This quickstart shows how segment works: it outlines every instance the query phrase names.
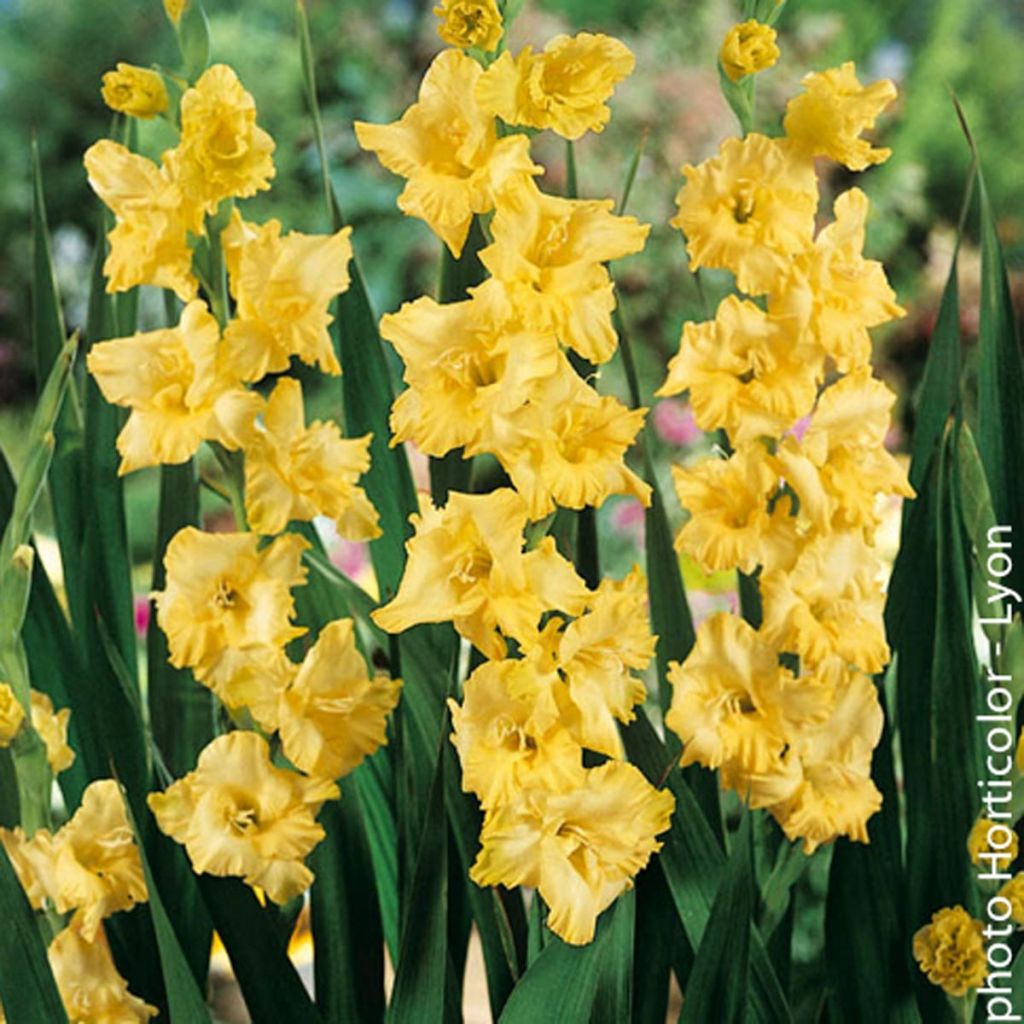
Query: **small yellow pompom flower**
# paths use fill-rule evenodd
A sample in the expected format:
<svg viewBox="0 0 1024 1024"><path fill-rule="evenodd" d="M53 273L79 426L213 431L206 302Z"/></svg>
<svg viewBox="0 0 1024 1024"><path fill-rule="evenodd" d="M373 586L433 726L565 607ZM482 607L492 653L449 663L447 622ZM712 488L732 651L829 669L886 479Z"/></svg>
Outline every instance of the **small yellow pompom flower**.
<svg viewBox="0 0 1024 1024"><path fill-rule="evenodd" d="M9 684L0 681L0 747L4 747L10 744L19 731L25 717L24 710Z"/></svg>
<svg viewBox="0 0 1024 1024"><path fill-rule="evenodd" d="M961 905L937 910L932 916L931 923L918 930L913 937L913 955L931 983L940 987L949 995L955 998L963 997L971 988L979 988L985 981L988 971L982 923L972 918Z"/></svg>
<svg viewBox="0 0 1024 1024"><path fill-rule="evenodd" d="M173 25L177 26L189 4L189 0L163 0L163 5L167 16Z"/></svg>
<svg viewBox="0 0 1024 1024"><path fill-rule="evenodd" d="M985 854L984 863L987 868L995 867L1000 871L1007 871L1016 859L1019 851L1019 838L1015 830L1007 824L998 824L987 818L981 816L974 824L967 840L967 849L972 863L978 865L982 863L982 855Z"/></svg>
<svg viewBox="0 0 1024 1024"><path fill-rule="evenodd" d="M438 35L447 45L463 49L475 48L491 54L501 41L503 30L503 20L495 0L443 0L440 4L433 8L433 13L442 20L438 27Z"/></svg>
<svg viewBox="0 0 1024 1024"><path fill-rule="evenodd" d="M871 165L884 162L892 154L889 148L874 148L860 136L863 131L873 129L876 118L897 96L896 86L889 80L881 80L863 87L857 78L854 62L846 62L839 67L805 76L803 83L805 91L788 102L783 125L786 135L796 149L809 156L824 156L844 165L852 171L861 171Z"/></svg>
<svg viewBox="0 0 1024 1024"><path fill-rule="evenodd" d="M726 35L719 54L719 59L722 69L731 81L736 82L742 78L767 69L773 66L779 58L780 52L776 42L777 35L773 28L754 19L733 26Z"/></svg>
<svg viewBox="0 0 1024 1024"><path fill-rule="evenodd" d="M610 318L615 305L612 283L604 263L642 251L650 228L634 218L613 215L613 200L594 201L572 200L542 193L534 185L501 193L491 227L494 242L480 252L480 259L494 278L500 281L527 328L556 332L564 343L585 358L599 364L612 358L618 340Z"/></svg>
<svg viewBox="0 0 1024 1024"><path fill-rule="evenodd" d="M302 389L298 380L281 377L267 403L261 422L245 442L245 507L251 530L270 535L282 532L290 520L310 521L319 514L334 520L339 535L354 541L365 541L379 536L378 514L356 481L370 468L369 435L356 439L344 439L334 421L317 421L305 427Z"/></svg>
<svg viewBox="0 0 1024 1024"><path fill-rule="evenodd" d="M275 171L272 156L275 146L270 135L257 125L255 102L239 81L234 70L222 63L206 69L194 86L184 93L181 102L181 138L175 154L183 190L187 198L210 213L215 212L220 201L229 197L246 198L268 188Z"/></svg>
<svg viewBox="0 0 1024 1024"><path fill-rule="evenodd" d="M226 328L227 359L241 379L254 382L269 373L287 371L292 355L333 375L341 372L328 329L334 318L328 310L332 299L350 286L349 264L352 258L351 230L348 226L331 235L309 235L293 231L281 236L281 224L275 219L261 225L247 224L236 212L228 229L222 235L231 292L236 301L235 317Z"/></svg>
<svg viewBox="0 0 1024 1024"><path fill-rule="evenodd" d="M656 837L668 828L675 801L669 792L653 788L634 765L613 760L586 772L580 784L561 791L522 790L515 801L488 812L481 835L481 849L470 875L478 885L535 886L550 909L546 925L566 942L580 946L592 940L598 915L633 883L633 878L662 846Z"/></svg>
<svg viewBox="0 0 1024 1024"><path fill-rule="evenodd" d="M160 167L111 140L101 140L87 150L84 159L90 186L115 215L115 226L107 235L111 247L103 267L107 292L122 292L142 283L173 290L182 301L187 302L195 296L198 285L192 271L192 253L188 243L188 233L202 233L202 208L188 200L182 191L172 150L165 154L165 161Z"/></svg>
<svg viewBox="0 0 1024 1024"><path fill-rule="evenodd" d="M354 770L363 760L386 742L386 720L398 702L401 682L384 675L370 675L364 660L356 647L352 619L344 619L329 623L321 632L316 643L307 653L297 673L280 697L279 730L285 755L296 767L316 777L337 779Z"/></svg>
<svg viewBox="0 0 1024 1024"><path fill-rule="evenodd" d="M158 1014L158 1010L130 992L127 983L119 974L114 963L105 934L101 931L94 941L88 941L75 927L66 927L51 943L48 950L48 959L64 1006L70 1020L82 1024L143 1024Z"/></svg>
<svg viewBox="0 0 1024 1024"><path fill-rule="evenodd" d="M54 775L68 768L75 761L75 754L67 742L67 733L71 712L67 707L56 712L49 696L33 689L31 695L31 724L42 740L46 749L47 760Z"/></svg>
<svg viewBox="0 0 1024 1024"><path fill-rule="evenodd" d="M397 202L404 214L424 220L457 258L461 253L474 214L492 211L497 193L542 172L530 159L528 138L517 134L499 140L493 116L482 109L474 98L476 86L483 72L478 62L457 50L444 50L434 59L422 80L417 101L398 120L386 126L356 121L354 128L361 148L375 153L383 166L408 180Z"/></svg>
<svg viewBox="0 0 1024 1024"><path fill-rule="evenodd" d="M542 613L550 609L578 615L585 605L588 591L570 563L559 554L552 544L542 544L533 551L523 553L527 509L521 497L511 489L503 488L483 495L452 493L445 508L428 507L421 515L410 516L416 534L405 544L409 556L396 598L371 614L377 626L396 634L418 623L452 621L455 629L489 658L499 659L507 655L504 636L525 642L535 638Z"/></svg>
<svg viewBox="0 0 1024 1024"><path fill-rule="evenodd" d="M476 87L476 96L483 109L510 124L552 130L566 139L577 140L588 131L601 132L612 115L606 104L617 84L632 73L635 63L634 55L623 43L611 37L582 32L572 37L560 35L549 41L542 52L535 54L528 45L514 58L506 51L485 71Z"/></svg>
<svg viewBox="0 0 1024 1024"><path fill-rule="evenodd" d="M791 257L811 245L815 213L819 198L813 162L796 154L786 143L753 132L742 139L731 138L722 143L718 154L696 166L683 166L686 183L677 195L678 213L670 222L685 234L691 270L707 267L728 269L736 275L738 288L751 295L768 293L788 266Z"/></svg>
<svg viewBox="0 0 1024 1024"><path fill-rule="evenodd" d="M314 818L325 800L337 799L340 793L334 782L304 776L273 765L266 739L254 732L237 731L216 738L200 753L196 769L161 793L151 793L147 800L161 830L185 847L195 871L222 877L241 877L248 885L261 887L270 899L280 906L304 892L313 881L313 874L303 861L326 833Z"/></svg>
<svg viewBox="0 0 1024 1024"><path fill-rule="evenodd" d="M258 535L250 533L209 534L188 526L174 535L165 552L166 588L153 595L157 608L157 621L167 637L171 663L176 667L193 667L201 677L215 669L228 652L269 645L280 648L305 631L290 624L295 611L290 589L305 582L306 572L300 561L308 542L294 534L283 535L261 549Z"/></svg>
<svg viewBox="0 0 1024 1024"><path fill-rule="evenodd" d="M222 348L220 327L203 302L197 299L184 307L178 327L141 333L95 344L88 353L87 366L107 401L132 410L116 442L122 458L118 473L122 475L147 466L182 463L195 454L203 440L215 440L233 451L238 448L261 404L258 394L245 390Z"/></svg>
<svg viewBox="0 0 1024 1024"><path fill-rule="evenodd" d="M106 72L102 80L102 97L107 106L115 111L142 119L150 119L167 110L169 103L167 91L162 76L154 71L119 61L115 70Z"/></svg>
<svg viewBox="0 0 1024 1024"><path fill-rule="evenodd" d="M85 789L80 806L71 819L54 838L54 882L58 912L76 911L71 923L87 942L95 941L103 919L119 911L127 910L148 898L138 847L126 814L120 787L113 779L94 781Z"/></svg>
<svg viewBox="0 0 1024 1024"><path fill-rule="evenodd" d="M1010 902L1012 919L1019 925L1024 926L1024 871L1016 874L999 889L998 896Z"/></svg>

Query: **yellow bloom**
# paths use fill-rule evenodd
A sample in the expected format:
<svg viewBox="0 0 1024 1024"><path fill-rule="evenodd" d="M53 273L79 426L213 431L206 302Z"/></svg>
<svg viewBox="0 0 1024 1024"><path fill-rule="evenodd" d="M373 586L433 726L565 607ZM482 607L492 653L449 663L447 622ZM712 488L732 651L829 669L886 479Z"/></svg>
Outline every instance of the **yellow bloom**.
<svg viewBox="0 0 1024 1024"><path fill-rule="evenodd" d="M881 807L882 797L870 778L872 753L880 738L883 726L883 716L874 682L865 675L841 668L831 715L819 723L806 723L788 733L790 749L787 755L799 769L798 784L784 802L770 808L789 839L803 838L805 853L810 854L820 845L843 835L854 841L868 842L867 821Z"/></svg>
<svg viewBox="0 0 1024 1024"><path fill-rule="evenodd" d="M46 829L39 829L29 839L20 826L10 830L0 827L0 842L12 864L21 886L31 906L38 911L56 903L57 888L54 874L55 856L53 837Z"/></svg>
<svg viewBox="0 0 1024 1024"><path fill-rule="evenodd" d="M535 637L542 614L549 609L578 615L587 600L587 590L570 563L557 552L551 537L528 554L523 549L527 510L520 496L508 488L481 495L452 493L445 508L428 507L423 514L410 517L416 533L405 545L409 556L396 598L371 614L378 627L396 634L418 623L452 621L455 629L489 658L500 659L506 655L505 635L525 642Z"/></svg>
<svg viewBox="0 0 1024 1024"><path fill-rule="evenodd" d="M444 0L433 8L433 13L443 20L438 27L438 35L447 45L464 49L476 48L489 53L496 49L501 40L503 32L502 16L494 0Z"/></svg>
<svg viewBox="0 0 1024 1024"><path fill-rule="evenodd" d="M491 228L494 242L480 252L480 260L503 285L527 328L556 332L563 342L583 357L599 364L611 358L618 341L610 318L615 305L612 282L604 263L641 251L650 228L632 218L613 215L613 201L572 200L544 194L532 185L503 192L499 197Z"/></svg>
<svg viewBox="0 0 1024 1024"><path fill-rule="evenodd" d="M257 723L268 732L277 730L280 695L295 675L297 668L288 658L282 648L268 643L253 643L241 648L226 648L213 662L194 669L198 681L207 687L231 710L248 709Z"/></svg>
<svg viewBox="0 0 1024 1024"><path fill-rule="evenodd" d="M742 444L762 436L777 437L812 410L817 394L817 381L823 371L823 358L780 320L769 316L753 303L730 295L719 305L714 322L685 322L678 352L669 363L667 380L655 394L664 397L689 391L696 424L704 431L725 430L733 444Z"/></svg>
<svg viewBox="0 0 1024 1024"><path fill-rule="evenodd" d="M525 46L515 58L505 51L483 74L476 88L476 97L482 108L509 124L552 130L566 139L576 140L588 131L601 132L612 115L606 104L617 84L633 73L635 58L624 44L614 38L582 32L573 37L559 35L549 41L542 52L534 54L531 46Z"/></svg>
<svg viewBox="0 0 1024 1024"><path fill-rule="evenodd" d="M348 774L386 741L386 719L398 702L401 681L382 675L371 676L356 646L352 620L342 619L329 624L322 630L316 643L307 653L298 672L280 696L279 727L284 753L295 766L313 776L335 779Z"/></svg>
<svg viewBox="0 0 1024 1024"><path fill-rule="evenodd" d="M314 818L325 800L338 798L339 792L334 782L310 778L277 767L270 761L268 742L254 732L236 731L216 738L200 753L196 770L171 785L165 792L149 794L148 801L160 829L185 847L195 871L223 877L240 876L248 885L261 887L273 902L282 905L307 890L314 876L303 860L326 834Z"/></svg>
<svg viewBox="0 0 1024 1024"><path fill-rule="evenodd" d="M389 125L354 124L360 147L375 152L383 166L408 180L397 202L403 213L423 219L457 258L460 254L474 214L493 210L496 194L502 189L527 180L542 170L530 161L528 139L520 134L499 139L493 117L480 108L474 98L476 85L483 72L478 62L457 50L441 51L423 77L417 102L410 106L399 120Z"/></svg>
<svg viewBox="0 0 1024 1024"><path fill-rule="evenodd" d="M646 409L630 410L615 397L600 395L576 374L566 359L561 356L557 373L536 385L530 403L513 414L486 440L487 450L494 451L528 506L530 519L540 519L555 509L556 504L567 508L598 507L611 494L630 494L646 505L650 502L650 487L624 464L624 456L642 429Z"/></svg>
<svg viewBox="0 0 1024 1024"><path fill-rule="evenodd" d="M259 226L245 223L236 212L228 229L221 235L229 270L231 292L236 301L235 317L224 331L231 366L245 380L259 380L268 373L288 370L290 357L296 356L308 365L318 365L325 373L341 373L328 328L334 319L328 310L331 300L350 286L349 265L352 255L351 228L346 227L332 235L307 235L292 231L281 238L281 225L276 219Z"/></svg>
<svg viewBox="0 0 1024 1024"><path fill-rule="evenodd" d="M157 619L168 640L171 664L178 667L192 666L200 677L214 670L227 651L269 645L280 648L305 631L290 624L295 611L290 589L305 582L306 570L301 564L301 555L309 543L295 534L283 535L261 549L259 536L251 533L206 533L188 526L174 535L165 552L166 589L153 595L157 606Z"/></svg>
<svg viewBox="0 0 1024 1024"><path fill-rule="evenodd" d="M1024 871L1016 874L999 889L998 896L1010 902L1012 919L1019 925L1024 925Z"/></svg>
<svg viewBox="0 0 1024 1024"><path fill-rule="evenodd" d="M72 924L88 943L95 940L103 919L119 911L127 910L148 898L140 857L133 831L127 819L120 787L113 779L94 781L85 789L80 807L54 839L54 880L56 891L56 907L59 912L75 911Z"/></svg>
<svg viewBox="0 0 1024 1024"><path fill-rule="evenodd" d="M181 137L177 149L183 190L190 199L210 213L215 212L220 201L229 197L247 198L268 187L275 173L272 156L275 147L272 138L256 124L256 109L254 99L241 85L234 70L222 63L205 70L195 84L183 94L180 107Z"/></svg>
<svg viewBox="0 0 1024 1024"><path fill-rule="evenodd" d="M38 733L44 744L49 765L55 775L68 768L75 761L75 754L67 742L67 731L71 713L70 709L65 708L55 712L51 699L45 694L32 689L30 714L32 727Z"/></svg>
<svg viewBox="0 0 1024 1024"><path fill-rule="evenodd" d="M979 817L973 826L967 840L967 849L972 863L978 865L982 863L982 854L990 854L985 859L985 867L995 866L1001 871L1007 871L1016 859L1019 851L1019 838L1013 828L1005 825L998 825L988 818ZM990 837L999 839L1008 838L1008 844L1000 846L993 845Z"/></svg>
<svg viewBox="0 0 1024 1024"><path fill-rule="evenodd" d="M155 71L121 62L117 63L116 70L106 72L103 76L102 94L104 102L112 110L143 119L150 119L167 110L169 102L166 88L162 76Z"/></svg>
<svg viewBox="0 0 1024 1024"><path fill-rule="evenodd" d="M798 537L788 497L779 497L769 511L769 499L777 495L779 480L764 448L758 441L739 446L729 459L708 458L691 467L674 466L672 472L680 504L690 515L675 539L677 549L689 553L706 572L738 569L749 574L759 565L790 564Z"/></svg>
<svg viewBox="0 0 1024 1024"><path fill-rule="evenodd" d="M101 140L87 150L84 159L90 186L115 215L115 226L108 235L110 251L104 264L107 292L120 292L142 284L171 289L186 303L196 295L197 283L192 271L192 255L186 233L200 234L202 230L202 210L185 199L179 183L166 162L160 167L111 140Z"/></svg>
<svg viewBox="0 0 1024 1024"><path fill-rule="evenodd" d="M788 102L783 126L787 136L798 149L809 156L826 156L853 171L860 171L871 165L884 162L892 154L889 148L874 148L860 136L863 131L873 129L876 118L897 96L896 86L890 80L881 80L864 87L858 82L854 62L846 62L839 67L807 75L803 80L804 92Z"/></svg>
<svg viewBox="0 0 1024 1024"><path fill-rule="evenodd" d="M797 653L808 666L814 666L835 655L869 673L879 672L890 659L882 617L884 597L879 581L881 567L873 551L858 534L845 532L820 537L805 545L791 568L771 568L764 571L760 580L764 609L763 634L781 650Z"/></svg>
<svg viewBox="0 0 1024 1024"><path fill-rule="evenodd" d="M597 916L633 883L633 879L662 844L655 838L668 828L675 801L670 793L651 786L636 767L625 762L611 761L587 771L581 783L559 792L542 789L523 790L514 803L496 807L487 814L481 835L482 848L470 873L477 885L535 886L550 909L547 926L569 944L586 944L593 938Z"/></svg>
<svg viewBox="0 0 1024 1024"><path fill-rule="evenodd" d="M185 307L178 326L98 343L90 349L86 364L107 401L132 410L116 442L122 458L118 473L122 475L147 466L181 463L193 456L204 440L215 440L231 450L237 449L261 403L258 394L245 390L222 349L220 329L204 303L196 299Z"/></svg>
<svg viewBox="0 0 1024 1024"><path fill-rule="evenodd" d="M961 905L937 910L932 916L931 923L918 930L913 937L913 955L932 984L940 986L949 995L956 998L966 995L969 989L981 987L988 974L982 923L972 918Z"/></svg>
<svg viewBox="0 0 1024 1024"><path fill-rule="evenodd" d="M70 1020L78 1024L143 1024L158 1013L157 1009L130 993L126 981L118 974L104 933L100 932L95 941L88 941L73 927L67 927L53 940L48 950L48 959L64 1006Z"/></svg>
<svg viewBox="0 0 1024 1024"><path fill-rule="evenodd" d="M723 70L731 81L736 82L745 76L759 72L773 66L779 58L780 52L776 42L777 35L772 27L752 19L735 25L727 32L719 54L719 60Z"/></svg>
<svg viewBox="0 0 1024 1024"><path fill-rule="evenodd" d="M24 710L10 685L4 682L0 682L0 747L7 747L19 731L24 720Z"/></svg>
<svg viewBox="0 0 1024 1024"><path fill-rule="evenodd" d="M639 569L635 567L624 580L603 579L588 603L587 611L568 625L561 636L557 653L559 668L567 680L569 698L576 712L571 718L573 730L582 746L615 757L622 757L622 744L616 722L628 723L635 718L634 706L646 700L646 690L642 681L631 672L646 669L654 654L657 639L651 634L647 610L646 582Z"/></svg>
<svg viewBox="0 0 1024 1024"><path fill-rule="evenodd" d="M686 237L691 271L704 267L729 269L736 275L738 287L749 294L768 293L789 264L789 258L811 245L818 194L813 164L779 141L754 133L741 140L732 138L723 142L717 155L696 166L687 165L682 168L687 181L677 196L678 213L671 221Z"/></svg>
<svg viewBox="0 0 1024 1024"><path fill-rule="evenodd" d="M868 199L860 189L850 189L839 196L835 203L835 221L819 233L812 246L794 256L789 270L769 296L768 307L773 316L786 323L791 331L805 336L834 359L838 369L844 373L870 364L871 344L868 329L905 315L905 311L897 304L881 263L863 258L864 227L868 211Z"/></svg>
<svg viewBox="0 0 1024 1024"><path fill-rule="evenodd" d="M473 290L470 300L441 304L426 296L403 305L398 312L384 316L379 324L382 337L391 342L405 364L404 379L409 386L393 403L391 415L393 445L410 439L426 454L440 457L455 448L464 447L468 452L493 451L508 417L529 402L536 386L556 374L561 363L555 334L525 329L514 315L503 289L493 280Z"/></svg>
<svg viewBox="0 0 1024 1024"><path fill-rule="evenodd" d="M310 520L321 514L335 521L339 535L356 541L368 540L380 535L377 513L356 480L370 468L369 446L371 435L351 440L344 439L334 421L317 421L305 427L301 385L297 379L279 378L264 411L262 428L257 428L245 443L245 506L250 528L261 534L277 534L284 530L289 520Z"/></svg>
<svg viewBox="0 0 1024 1024"><path fill-rule="evenodd" d="M183 15L189 4L190 0L163 0L164 9L169 20L177 27Z"/></svg>
<svg viewBox="0 0 1024 1024"><path fill-rule="evenodd" d="M508 660L483 662L466 680L462 705L449 701L453 726L452 742L461 757L463 790L476 793L485 809L514 802L521 791L536 788L549 791L563 791L583 783L582 750L559 717L554 695L565 687L553 672L541 672L533 660Z"/></svg>

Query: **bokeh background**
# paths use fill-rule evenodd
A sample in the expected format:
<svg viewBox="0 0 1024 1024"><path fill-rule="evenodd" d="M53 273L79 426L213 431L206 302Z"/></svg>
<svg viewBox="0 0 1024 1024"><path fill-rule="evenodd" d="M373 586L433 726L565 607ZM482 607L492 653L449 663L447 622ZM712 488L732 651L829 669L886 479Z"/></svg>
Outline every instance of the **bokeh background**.
<svg viewBox="0 0 1024 1024"><path fill-rule="evenodd" d="M889 445L902 452L913 427L912 404L955 238L970 156L951 103L951 90L961 99L978 142L1018 300L1024 295L1024 7L1016 0L789 0L778 27L783 58L758 80L758 127L776 133L785 103L805 73L855 59L862 81L889 76L900 86L900 101L881 122L877 140L894 151L889 163L856 177L873 202L868 254L885 262L908 316L876 336L876 370L900 395ZM175 43L159 0L0 0L0 421L0 448L17 470L35 389L31 348L31 140L36 137L42 162L55 262L69 328L83 324L99 210L82 171L82 151L109 131L111 116L99 97L100 76L119 60L158 66L175 61ZM580 191L586 197L620 196L627 168L641 140L647 138L628 210L654 226L646 251L616 268L621 304L636 349L645 396L660 383L684 319L705 319L730 284L726 276L705 275L701 288L687 269L681 236L668 225L683 163L701 161L736 128L717 86L716 49L741 6L721 0L530 0L512 29L512 48L583 29L617 35L637 54L637 71L617 90L610 127L577 145ZM394 205L402 183L357 149L352 120L391 121L414 99L421 74L439 47L430 0L306 0L317 59L320 95L335 184L378 313L435 288L440 245L421 222L402 217ZM302 93L293 0L205 0L211 23L213 59L231 63L256 99L262 124L278 142L273 192L245 204L248 218L280 217L286 228L325 230L317 157ZM706 452L711 442L697 431L684 400L653 402L649 419L660 470ZM140 628L144 626L156 497L157 473L143 470L127 480L129 530L137 566ZM611 500L601 510L602 556L607 572L621 574L642 552L643 512L633 500ZM969 366L977 329L978 257L969 228L962 259L963 336ZM683 566L697 617L733 601L730 579L705 579ZM537 138L534 155L548 166L544 189L564 190L564 147L557 139ZM820 963L820 931L807 916L796 950L797 970L813 974ZM166 124L159 121L141 125L140 148L153 158L174 141ZM332 557L356 578L366 569L365 551L338 541ZM329 380L311 397L318 415L337 414L341 388ZM828 861L822 858L797 897L816 908ZM143 326L162 326L163 305L156 294L142 297ZM827 181L822 213L827 218L832 196L855 178L841 169ZM602 371L602 389L624 391L620 368L615 360ZM887 543L895 549L898 508L893 507ZM39 523L44 558L47 509Z"/></svg>

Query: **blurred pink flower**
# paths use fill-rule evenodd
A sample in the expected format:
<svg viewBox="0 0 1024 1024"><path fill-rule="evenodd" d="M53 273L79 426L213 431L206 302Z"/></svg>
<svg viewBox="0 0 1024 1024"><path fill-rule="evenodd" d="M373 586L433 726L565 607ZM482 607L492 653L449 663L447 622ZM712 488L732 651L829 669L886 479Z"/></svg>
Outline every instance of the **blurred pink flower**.
<svg viewBox="0 0 1024 1024"><path fill-rule="evenodd" d="M148 598L144 596L135 596L134 601L134 623L136 631L140 636L144 636L147 632L150 619L150 604Z"/></svg>
<svg viewBox="0 0 1024 1024"><path fill-rule="evenodd" d="M716 592L694 589L690 589L687 593L695 627L715 613L724 611L737 614L739 610L738 596L735 591Z"/></svg>
<svg viewBox="0 0 1024 1024"><path fill-rule="evenodd" d="M339 537L330 546L330 560L340 571L350 579L358 580L368 565L368 552L366 543L353 542Z"/></svg>
<svg viewBox="0 0 1024 1024"><path fill-rule="evenodd" d="M703 433L695 423L692 411L688 403L678 400L662 400L655 405L651 417L655 430L660 439L670 444L681 446L688 446L696 442Z"/></svg>
<svg viewBox="0 0 1024 1024"><path fill-rule="evenodd" d="M797 441L801 441L809 427L811 420L811 416L807 415L798 420L791 429L790 433Z"/></svg>
<svg viewBox="0 0 1024 1024"><path fill-rule="evenodd" d="M617 534L634 539L637 543L642 544L644 536L645 512L643 505L635 497L617 501L611 510L610 521L612 528Z"/></svg>

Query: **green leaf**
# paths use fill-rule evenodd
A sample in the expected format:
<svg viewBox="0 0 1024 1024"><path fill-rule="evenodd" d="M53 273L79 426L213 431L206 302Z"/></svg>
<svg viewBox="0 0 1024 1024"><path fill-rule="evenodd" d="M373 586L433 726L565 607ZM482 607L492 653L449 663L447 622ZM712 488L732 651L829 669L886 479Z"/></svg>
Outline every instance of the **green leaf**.
<svg viewBox="0 0 1024 1024"><path fill-rule="evenodd" d="M8 1024L67 1024L67 1017L48 963L46 950L36 916L32 910L22 889L4 847L0 843L0 919L3 923L0 933L0 999Z"/></svg>
<svg viewBox="0 0 1024 1024"><path fill-rule="evenodd" d="M753 925L753 853L750 810L744 814L724 877L716 895L685 990L680 1024L702 1024L706 1021L739 1024L746 1020L750 969L750 944Z"/></svg>
<svg viewBox="0 0 1024 1024"><path fill-rule="evenodd" d="M616 910L610 925L610 934L604 945L604 951L593 1015L593 1024L622 1024L633 1019L633 979L634 961L638 951L634 947L636 928L636 893L634 888L623 893L616 902ZM646 951L640 950L639 955L644 955Z"/></svg>
<svg viewBox="0 0 1024 1024"><path fill-rule="evenodd" d="M210 44L209 23L201 0L189 0L176 29L184 66L185 76L190 82L194 82L208 66L210 54Z"/></svg>

